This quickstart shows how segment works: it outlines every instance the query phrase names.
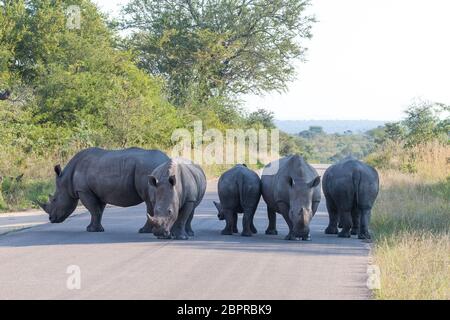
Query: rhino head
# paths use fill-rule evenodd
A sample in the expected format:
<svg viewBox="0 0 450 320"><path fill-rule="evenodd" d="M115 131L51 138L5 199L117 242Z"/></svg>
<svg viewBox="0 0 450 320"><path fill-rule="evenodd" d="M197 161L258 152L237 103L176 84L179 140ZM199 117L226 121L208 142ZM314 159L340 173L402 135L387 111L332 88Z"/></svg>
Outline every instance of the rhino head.
<svg viewBox="0 0 450 320"><path fill-rule="evenodd" d="M56 165L54 168L56 175L56 190L54 195L50 195L47 203L38 202L39 206L49 215L49 219L51 223L60 223L66 220L73 212L75 210L78 203L78 199L75 199L69 195L67 188L67 184L62 181L63 180L62 176L63 174L60 165Z"/></svg>
<svg viewBox="0 0 450 320"><path fill-rule="evenodd" d="M289 195L289 216L293 224L293 235L298 238L308 238L309 234L309 225L313 216L312 207L312 201L314 188L318 186L320 182L320 176L318 176L310 181L306 181L300 178L288 177Z"/></svg>
<svg viewBox="0 0 450 320"><path fill-rule="evenodd" d="M153 234L159 238L171 238L171 229L178 217L179 209L179 198L177 192L176 185L177 183L175 175L171 175L171 176L163 178L159 181L155 176L149 176L150 196L153 206L154 215L148 217L153 228Z"/></svg>

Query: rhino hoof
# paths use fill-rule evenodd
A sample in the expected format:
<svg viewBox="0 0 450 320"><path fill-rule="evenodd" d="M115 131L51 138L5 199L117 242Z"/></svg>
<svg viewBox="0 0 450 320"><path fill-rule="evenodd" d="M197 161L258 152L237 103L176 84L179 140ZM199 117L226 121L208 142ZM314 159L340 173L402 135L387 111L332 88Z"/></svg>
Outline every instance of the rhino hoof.
<svg viewBox="0 0 450 320"><path fill-rule="evenodd" d="M265 232L266 235L278 235L278 233L276 229L267 229Z"/></svg>
<svg viewBox="0 0 450 320"><path fill-rule="evenodd" d="M294 241L300 241L300 238L298 237L296 237L292 235L287 235L285 238L285 240Z"/></svg>
<svg viewBox="0 0 450 320"><path fill-rule="evenodd" d="M176 240L188 240L188 236L185 234L179 234L181 235L177 235L173 238Z"/></svg>
<svg viewBox="0 0 450 320"><path fill-rule="evenodd" d="M338 228L336 227L327 227L325 230L325 234L338 234Z"/></svg>
<svg viewBox="0 0 450 320"><path fill-rule="evenodd" d="M232 232L229 230L222 230L221 233L223 235L232 235Z"/></svg>
<svg viewBox="0 0 450 320"><path fill-rule="evenodd" d="M358 235L358 239L363 239L361 240L367 239L371 239L371 237L369 233L361 233L359 234Z"/></svg>
<svg viewBox="0 0 450 320"><path fill-rule="evenodd" d="M100 225L90 225L86 228L87 232L104 232L104 228Z"/></svg>
<svg viewBox="0 0 450 320"><path fill-rule="evenodd" d="M338 233L338 237L343 238L350 238L351 236L349 232L342 232L342 231Z"/></svg>
<svg viewBox="0 0 450 320"><path fill-rule="evenodd" d="M251 227L251 231L253 234L257 234L257 229L255 227Z"/></svg>
<svg viewBox="0 0 450 320"><path fill-rule="evenodd" d="M252 235L252 233L250 232L242 232L241 235L245 237L251 237Z"/></svg>
<svg viewBox="0 0 450 320"><path fill-rule="evenodd" d="M236 228L234 228L233 231L233 233L239 233L238 229Z"/></svg>
<svg viewBox="0 0 450 320"><path fill-rule="evenodd" d="M301 238L303 239L301 240L306 241L311 241L312 240L310 235L308 235Z"/></svg>
<svg viewBox="0 0 450 320"><path fill-rule="evenodd" d="M188 236L192 237L196 234L193 233L195 232L191 230L185 232L189 235Z"/></svg>
<svg viewBox="0 0 450 320"><path fill-rule="evenodd" d="M351 231L351 235L358 235L359 234L359 230L357 229L352 229Z"/></svg>

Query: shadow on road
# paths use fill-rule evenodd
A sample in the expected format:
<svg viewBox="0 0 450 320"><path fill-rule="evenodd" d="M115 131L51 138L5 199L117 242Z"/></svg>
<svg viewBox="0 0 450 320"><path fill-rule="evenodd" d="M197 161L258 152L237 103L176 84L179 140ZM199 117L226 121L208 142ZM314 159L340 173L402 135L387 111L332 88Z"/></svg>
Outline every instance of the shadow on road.
<svg viewBox="0 0 450 320"><path fill-rule="evenodd" d="M284 222L279 216L278 223L279 234L275 236L264 235L267 222L264 213L260 209L255 217L255 224L259 233L251 237L243 237L239 234L228 236L221 235L220 231L225 226L223 222L218 221L213 210L204 209L195 217L193 226L196 236L187 241L165 240L155 238L152 234L140 234L136 232L145 221L138 207L126 217L117 210L105 214L104 221L105 233L89 233L84 230L89 221L89 214L84 214L73 217L64 223L55 225L47 224L5 235L0 238L0 247L60 246L83 245L87 247L91 245L139 243L153 248L163 246L169 246L175 249L190 250L216 250L233 251L237 254L241 253L288 254L325 255L367 255L366 249L358 239L340 239L335 236L322 234L328 220L323 213L316 215L311 226L312 241L287 241L283 239L287 232L287 227ZM242 228L240 215L238 229Z"/></svg>

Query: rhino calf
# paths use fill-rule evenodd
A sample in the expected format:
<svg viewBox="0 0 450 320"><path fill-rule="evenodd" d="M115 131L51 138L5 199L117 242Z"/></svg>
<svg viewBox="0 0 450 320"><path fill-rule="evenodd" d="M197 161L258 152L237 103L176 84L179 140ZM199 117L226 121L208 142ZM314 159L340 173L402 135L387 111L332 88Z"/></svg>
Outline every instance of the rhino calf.
<svg viewBox="0 0 450 320"><path fill-rule="evenodd" d="M370 221L371 211L379 190L379 179L377 171L368 165L351 157L348 157L329 167L324 174L323 179L323 190L326 200L327 209L329 214L329 224L325 231L326 234L338 234L339 237L350 237L357 234L359 239L371 239L368 228ZM339 233L338 227L338 223L342 225L342 229Z"/></svg>
<svg viewBox="0 0 450 320"><path fill-rule="evenodd" d="M174 238L178 240L185 240L194 235L191 225L195 209L201 201L205 193L206 187L206 178L202 169L188 160L182 159L171 159L156 168L148 178L148 192L154 211L148 215L148 221L152 226L153 234L159 238Z"/></svg>
<svg viewBox="0 0 450 320"><path fill-rule="evenodd" d="M251 236L257 231L253 223L253 218L261 196L260 178L255 172L247 168L246 165L237 165L222 174L218 182L218 194L220 202L213 201L218 211L218 216L219 220L226 220L226 225L220 234L225 235L231 235L238 232L237 225L237 219L238 213L243 213L243 227L242 236Z"/></svg>
<svg viewBox="0 0 450 320"><path fill-rule="evenodd" d="M76 208L79 200L89 211L91 215L91 222L87 228L87 232L104 232L101 221L106 204L110 204L122 207L134 206L143 202L147 203L147 212L151 212L152 208L146 192L147 188L148 175L159 165L169 159L167 155L158 150L146 150L138 148L132 148L121 150L106 150L99 148L89 148L79 152L69 161L63 171L59 164L54 167L56 175L56 193L50 196L48 203L38 203L49 215L50 223L60 223L70 216ZM147 224L139 232L149 231Z"/></svg>
<svg viewBox="0 0 450 320"><path fill-rule="evenodd" d="M311 166L301 157L297 155L291 155L275 161L269 164L264 168L261 180L262 184L262 195L267 205L269 225L265 233L271 235L277 234L276 225L276 212L280 213L284 218L289 228L289 233L285 239L288 240L310 240L310 232L309 225L318 208L321 199L320 184L320 177L315 169Z"/></svg>

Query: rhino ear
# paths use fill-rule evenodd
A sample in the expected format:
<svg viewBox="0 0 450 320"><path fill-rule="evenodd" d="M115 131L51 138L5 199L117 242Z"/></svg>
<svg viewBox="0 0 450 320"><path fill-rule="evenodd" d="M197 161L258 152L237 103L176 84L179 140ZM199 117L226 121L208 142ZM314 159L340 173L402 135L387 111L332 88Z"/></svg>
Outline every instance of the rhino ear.
<svg viewBox="0 0 450 320"><path fill-rule="evenodd" d="M62 171L61 168L60 164L58 164L54 166L54 170L56 174L58 177L60 176Z"/></svg>
<svg viewBox="0 0 450 320"><path fill-rule="evenodd" d="M215 206L220 213L221 210L221 204L219 202L213 201L213 202Z"/></svg>
<svg viewBox="0 0 450 320"><path fill-rule="evenodd" d="M154 187L156 187L158 182L157 178L151 175L148 176L149 180L149 184Z"/></svg>
<svg viewBox="0 0 450 320"><path fill-rule="evenodd" d="M308 187L313 188L317 187L319 185L321 178L320 176L317 176L315 179L308 183Z"/></svg>
<svg viewBox="0 0 450 320"><path fill-rule="evenodd" d="M176 182L176 178L173 174L172 176L170 176L168 180L171 185L174 186L175 186Z"/></svg>

